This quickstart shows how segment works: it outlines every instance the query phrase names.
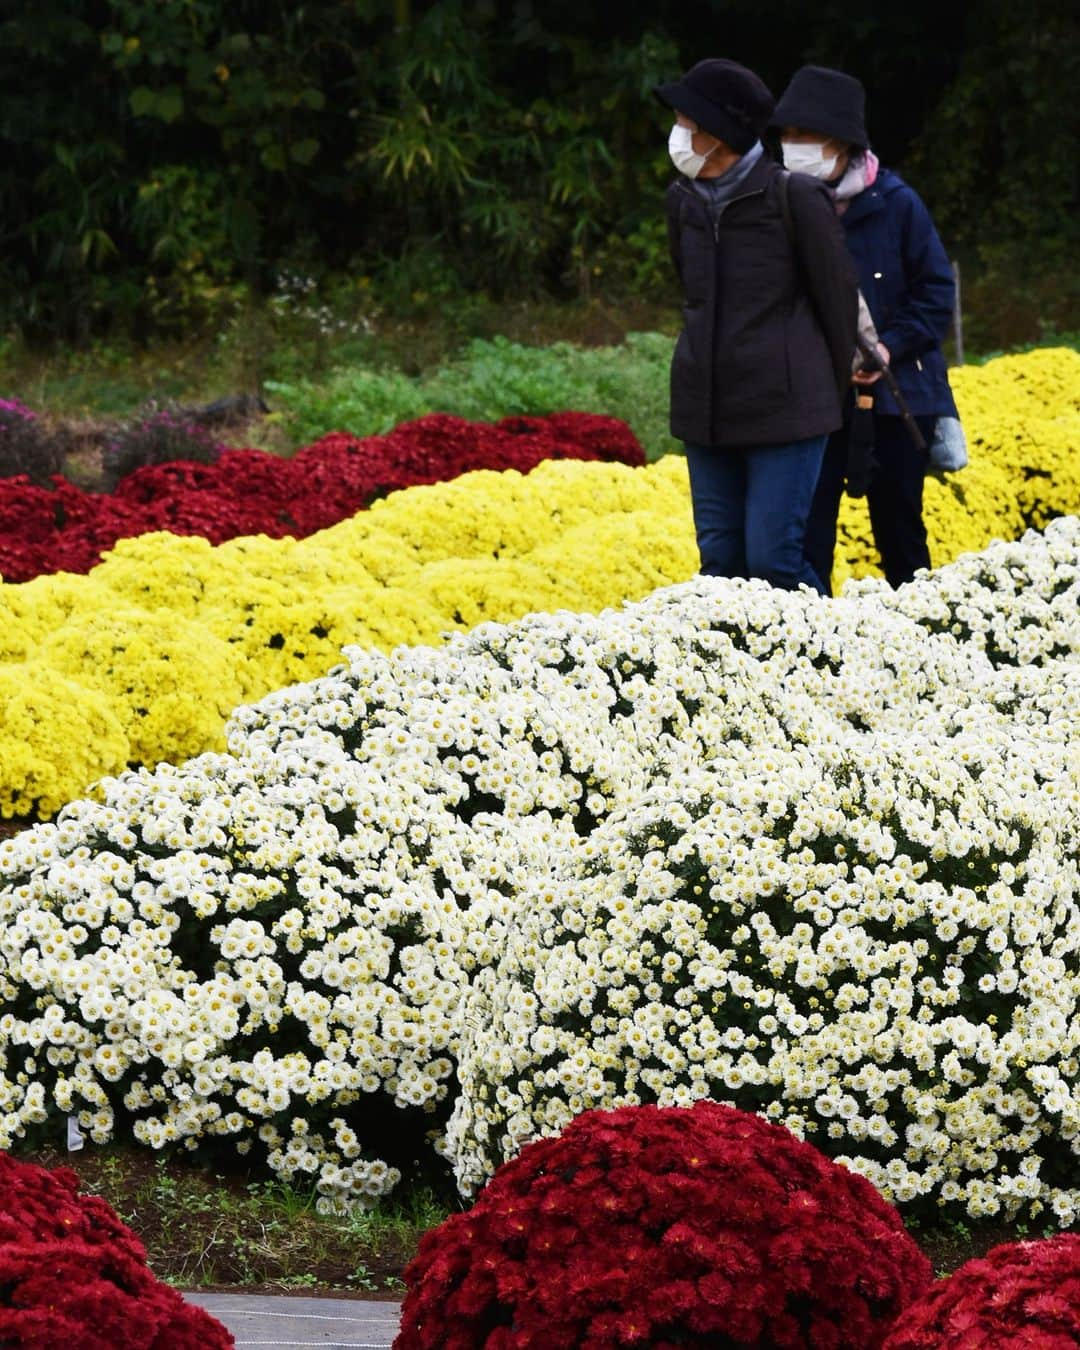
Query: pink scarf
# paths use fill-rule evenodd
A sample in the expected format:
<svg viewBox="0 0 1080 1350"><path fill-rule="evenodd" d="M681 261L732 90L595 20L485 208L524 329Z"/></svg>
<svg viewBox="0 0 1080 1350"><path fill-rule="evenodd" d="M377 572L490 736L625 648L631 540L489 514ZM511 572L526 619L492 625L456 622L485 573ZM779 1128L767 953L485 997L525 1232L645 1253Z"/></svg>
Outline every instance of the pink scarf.
<svg viewBox="0 0 1080 1350"><path fill-rule="evenodd" d="M837 212L843 214L852 199L875 182L879 171L879 159L869 148L865 152L852 159L840 181L833 190Z"/></svg>

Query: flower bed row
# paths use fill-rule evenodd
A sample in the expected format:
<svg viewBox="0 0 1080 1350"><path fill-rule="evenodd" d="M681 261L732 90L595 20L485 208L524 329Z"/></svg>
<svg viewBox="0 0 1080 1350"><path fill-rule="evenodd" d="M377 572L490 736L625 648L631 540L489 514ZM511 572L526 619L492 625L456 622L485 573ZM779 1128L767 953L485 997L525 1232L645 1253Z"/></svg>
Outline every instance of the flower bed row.
<svg viewBox="0 0 1080 1350"><path fill-rule="evenodd" d="M59 575L0 590L0 814L52 813L102 775L223 747L224 720L235 704L329 671L348 642L389 649L398 643L439 642L447 631L559 607L593 611L691 576L697 565L684 460L671 456L647 468L547 461L528 474L483 472L394 494L351 519L303 540L244 537L213 548L201 539L159 534L124 541L87 577ZM1010 494L1017 441L989 404L996 394L1015 417L1022 394L1002 392L1032 383L1032 407L1047 395L1046 370L1080 369L1080 355L1039 352L977 369L985 433L977 461L954 482L927 484L937 562L1063 511L1080 511L1080 480L1061 450L1069 433L1080 444L1080 417L1024 421L1026 461L1042 463L1050 478L1020 478L1022 492ZM863 571L869 547L853 523L864 504L848 503L842 522L843 572Z"/></svg>
<svg viewBox="0 0 1080 1350"><path fill-rule="evenodd" d="M568 458L643 465L645 455L630 429L616 419L581 413L564 413L546 417L512 417L492 425L436 414L403 425L384 436L360 439L341 433L330 434L288 460L257 450L228 450L212 463L177 462L139 468L122 479L112 494L90 493L57 476L47 488L23 478L0 479L0 576L7 582L23 582L44 573L89 571L118 540L157 531L200 536L216 543L244 535L304 537L353 515L381 496L413 485L439 482L479 469L527 471L543 460Z"/></svg>
<svg viewBox="0 0 1080 1350"><path fill-rule="evenodd" d="M486 618L509 619L539 608L599 608L609 599L641 593L693 570L693 541L673 534L671 522L685 509L685 467L676 460L651 468L546 462L529 474L483 472L393 495L352 519L304 540L243 537L214 548L204 540L157 533L123 541L89 576L56 575L0 590L0 813L52 813L104 773L222 747L225 719L234 706L292 682L317 677L336 665L347 642L390 648L400 642L439 642L446 630L468 628Z"/></svg>
<svg viewBox="0 0 1080 1350"><path fill-rule="evenodd" d="M598 616L563 614L481 627L440 647L350 651L347 667L236 711L226 753L119 777L57 818L0 844L0 1145L27 1133L56 1133L69 1112L95 1140L132 1136L153 1147L226 1144L288 1179L315 1181L327 1207L384 1193L416 1158L444 1158L467 1193L532 1136L554 1133L589 1106L718 1099L765 1114L843 1160L906 1208L949 1206L975 1216L1047 1209L1064 1225L1080 1213L1080 658L1080 519L1066 518L1016 544L999 544L894 593L868 580L833 602L750 583L697 580Z"/></svg>

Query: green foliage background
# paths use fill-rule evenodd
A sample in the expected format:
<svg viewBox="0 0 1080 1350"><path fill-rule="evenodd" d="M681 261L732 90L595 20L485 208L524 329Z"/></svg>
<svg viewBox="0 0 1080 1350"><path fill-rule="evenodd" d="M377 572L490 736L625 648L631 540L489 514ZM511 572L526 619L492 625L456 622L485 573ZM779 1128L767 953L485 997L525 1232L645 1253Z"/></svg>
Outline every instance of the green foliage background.
<svg viewBox="0 0 1080 1350"><path fill-rule="evenodd" d="M930 203L951 251L974 263L1000 310L995 320L1001 341L1034 336L1033 317L1068 328L1077 296L1069 263L1079 244L1075 92L1080 83L1077 19L1056 0L915 0L885 8L847 0L699 0L621 8L529 0L304 0L35 0L0 17L0 326L34 336L80 338L101 331L166 332L221 318L245 298L269 290L283 268L362 279L394 313L462 303L465 297L661 293L669 282L658 197L670 172L665 145L668 117L649 89L705 55L728 54L758 69L777 93L797 66L812 59L856 72L870 89L870 134L883 158L904 170Z"/></svg>
<svg viewBox="0 0 1080 1350"><path fill-rule="evenodd" d="M672 340L660 333L633 333L619 346L584 350L566 341L539 348L502 339L470 341L454 361L442 364L424 376L411 378L399 371L343 366L322 380L268 381L266 389L286 424L292 446L307 445L332 427L363 436L383 434L402 422L436 410L485 422L515 415L543 415L567 409L601 412L630 423L651 460L680 447L670 436L668 382Z"/></svg>

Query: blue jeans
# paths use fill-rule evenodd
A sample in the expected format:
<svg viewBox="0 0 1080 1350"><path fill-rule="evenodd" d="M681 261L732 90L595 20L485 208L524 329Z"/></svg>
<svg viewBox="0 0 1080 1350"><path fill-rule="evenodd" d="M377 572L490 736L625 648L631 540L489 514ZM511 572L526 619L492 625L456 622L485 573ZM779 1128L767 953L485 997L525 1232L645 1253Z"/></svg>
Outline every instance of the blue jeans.
<svg viewBox="0 0 1080 1350"><path fill-rule="evenodd" d="M686 445L695 525L703 575L767 579L777 587L791 590L803 583L824 594L824 583L805 557L805 541L807 524L827 440L824 435L777 446L741 449Z"/></svg>

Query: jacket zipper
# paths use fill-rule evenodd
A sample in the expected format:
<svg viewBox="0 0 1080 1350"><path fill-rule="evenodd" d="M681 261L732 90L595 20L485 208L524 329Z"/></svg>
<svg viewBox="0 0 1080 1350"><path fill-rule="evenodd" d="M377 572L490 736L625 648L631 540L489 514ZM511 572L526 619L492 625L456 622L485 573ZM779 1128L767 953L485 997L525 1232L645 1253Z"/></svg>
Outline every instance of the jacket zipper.
<svg viewBox="0 0 1080 1350"><path fill-rule="evenodd" d="M713 408L714 400L712 370L715 364L715 357L718 299L718 267L716 255L720 240L720 220L725 211L736 202L758 196L763 196L766 191L764 187L733 197L726 202L720 212L715 217L702 197L681 183L678 183L680 190L686 193L701 206L712 219L712 230L714 241L714 291L712 300L710 352L710 372L707 397L707 418L710 446L715 444L715 430L713 416Z"/></svg>

